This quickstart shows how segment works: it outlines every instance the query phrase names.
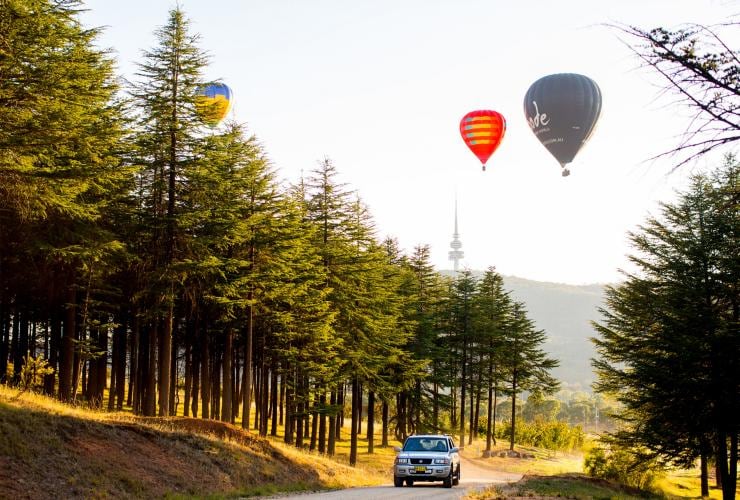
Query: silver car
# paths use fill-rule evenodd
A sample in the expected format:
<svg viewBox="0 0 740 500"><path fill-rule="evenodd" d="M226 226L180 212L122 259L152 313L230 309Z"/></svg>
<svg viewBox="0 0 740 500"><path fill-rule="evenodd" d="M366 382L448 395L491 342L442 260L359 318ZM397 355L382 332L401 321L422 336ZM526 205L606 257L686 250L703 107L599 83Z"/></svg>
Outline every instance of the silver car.
<svg viewBox="0 0 740 500"><path fill-rule="evenodd" d="M399 488L405 483L411 487L414 482L427 481L442 481L445 487L449 488L459 483L461 473L460 464L459 449L455 446L451 437L447 435L412 435L405 440L403 448L394 447L398 454L394 463L394 485Z"/></svg>

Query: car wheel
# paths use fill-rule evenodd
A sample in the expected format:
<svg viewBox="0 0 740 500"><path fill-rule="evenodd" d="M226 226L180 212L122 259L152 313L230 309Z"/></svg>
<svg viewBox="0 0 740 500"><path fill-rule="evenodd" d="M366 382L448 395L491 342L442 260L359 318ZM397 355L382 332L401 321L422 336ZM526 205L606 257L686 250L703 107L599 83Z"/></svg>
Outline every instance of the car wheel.
<svg viewBox="0 0 740 500"><path fill-rule="evenodd" d="M453 485L458 485L460 481L461 475L461 468L458 464L457 471L453 480Z"/></svg>
<svg viewBox="0 0 740 500"><path fill-rule="evenodd" d="M451 488L453 484L453 477L452 470L450 470L450 472L449 476L444 479L443 482L443 486L446 488Z"/></svg>
<svg viewBox="0 0 740 500"><path fill-rule="evenodd" d="M408 487L412 487L413 485L413 480L409 478L407 478L406 481L406 483Z"/></svg>
<svg viewBox="0 0 740 500"><path fill-rule="evenodd" d="M404 482L403 478L401 478L394 476L394 486L397 487L402 487Z"/></svg>

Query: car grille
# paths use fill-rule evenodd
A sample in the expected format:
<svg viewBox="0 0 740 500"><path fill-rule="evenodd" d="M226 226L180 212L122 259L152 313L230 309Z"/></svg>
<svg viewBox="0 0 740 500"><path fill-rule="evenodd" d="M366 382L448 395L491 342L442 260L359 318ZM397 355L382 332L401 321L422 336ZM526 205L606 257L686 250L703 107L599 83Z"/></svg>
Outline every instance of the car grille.
<svg viewBox="0 0 740 500"><path fill-rule="evenodd" d="M427 465L432 463L432 459L430 458L411 458L411 464L416 465Z"/></svg>

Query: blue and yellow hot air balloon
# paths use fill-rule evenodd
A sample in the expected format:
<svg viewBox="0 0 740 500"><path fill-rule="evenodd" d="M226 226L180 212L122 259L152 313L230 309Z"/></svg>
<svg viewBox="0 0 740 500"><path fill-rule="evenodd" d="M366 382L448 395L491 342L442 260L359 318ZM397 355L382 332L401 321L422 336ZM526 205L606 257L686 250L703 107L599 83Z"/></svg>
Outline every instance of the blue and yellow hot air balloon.
<svg viewBox="0 0 740 500"><path fill-rule="evenodd" d="M210 83L201 87L196 90L196 108L203 121L211 126L217 126L227 115L231 107L233 99L233 95L232 91L226 84L220 83Z"/></svg>

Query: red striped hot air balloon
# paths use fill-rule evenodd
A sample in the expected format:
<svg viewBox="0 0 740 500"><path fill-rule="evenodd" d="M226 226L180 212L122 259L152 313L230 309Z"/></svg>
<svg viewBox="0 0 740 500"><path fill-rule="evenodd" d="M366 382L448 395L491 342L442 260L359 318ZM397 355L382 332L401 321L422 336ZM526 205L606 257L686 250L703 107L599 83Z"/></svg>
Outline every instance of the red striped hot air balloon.
<svg viewBox="0 0 740 500"><path fill-rule="evenodd" d="M470 112L463 117L460 123L460 133L465 143L474 154L478 157L482 164L483 171L485 171L486 163L490 157L499 146L504 136L506 128L506 122L504 118L500 113L490 110L477 110Z"/></svg>

